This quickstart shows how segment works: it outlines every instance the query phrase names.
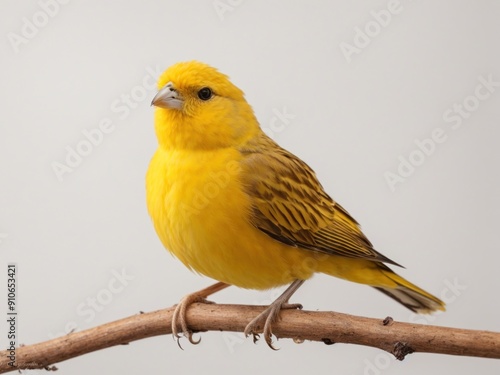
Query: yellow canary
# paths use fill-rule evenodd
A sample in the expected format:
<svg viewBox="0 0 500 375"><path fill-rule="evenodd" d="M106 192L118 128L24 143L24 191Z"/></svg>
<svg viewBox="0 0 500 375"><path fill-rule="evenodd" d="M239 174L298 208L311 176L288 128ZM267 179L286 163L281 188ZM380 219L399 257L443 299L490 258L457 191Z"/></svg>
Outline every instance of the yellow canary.
<svg viewBox="0 0 500 375"><path fill-rule="evenodd" d="M351 215L325 192L312 169L303 161L277 144L263 133L243 92L229 81L228 77L208 65L195 61L176 63L162 74L158 83L159 91L151 103L155 106L155 130L159 146L150 163L146 178L147 206L156 231L164 246L190 269L219 281L215 285L185 297L177 306L172 327L176 337L179 329L192 341L192 335L185 321L186 310L191 303L204 300L207 296L230 285L254 289L265 289L290 284L289 288L261 314L246 326L245 334L255 334L262 329L267 343L271 346L272 324L278 317L281 309L299 307L287 302L302 283L316 273L322 273L375 287L416 313L427 313L445 308L443 302L396 274L385 263L398 265L375 250Z"/></svg>

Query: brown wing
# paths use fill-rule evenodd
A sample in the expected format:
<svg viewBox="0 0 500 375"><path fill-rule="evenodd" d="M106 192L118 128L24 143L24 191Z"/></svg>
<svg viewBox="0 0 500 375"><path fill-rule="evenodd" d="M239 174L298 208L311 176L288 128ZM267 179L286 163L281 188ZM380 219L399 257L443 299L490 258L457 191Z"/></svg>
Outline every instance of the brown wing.
<svg viewBox="0 0 500 375"><path fill-rule="evenodd" d="M361 231L358 224L343 207L333 201L324 190L312 169L300 159L280 147L264 134L256 141L240 150L244 157L243 163L246 193L250 196L252 203L251 221L253 225L273 238L288 245L346 257L361 258L398 265L398 264L374 250L371 244Z"/></svg>

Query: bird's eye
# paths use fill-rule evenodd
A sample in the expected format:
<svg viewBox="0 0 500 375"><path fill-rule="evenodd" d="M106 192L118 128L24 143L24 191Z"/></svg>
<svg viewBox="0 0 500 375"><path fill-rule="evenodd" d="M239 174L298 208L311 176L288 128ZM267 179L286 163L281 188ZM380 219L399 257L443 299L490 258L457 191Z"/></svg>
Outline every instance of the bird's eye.
<svg viewBox="0 0 500 375"><path fill-rule="evenodd" d="M205 88L201 88L198 92L198 96L201 100L205 101L210 99L211 98L213 94L211 89L207 87L203 87Z"/></svg>

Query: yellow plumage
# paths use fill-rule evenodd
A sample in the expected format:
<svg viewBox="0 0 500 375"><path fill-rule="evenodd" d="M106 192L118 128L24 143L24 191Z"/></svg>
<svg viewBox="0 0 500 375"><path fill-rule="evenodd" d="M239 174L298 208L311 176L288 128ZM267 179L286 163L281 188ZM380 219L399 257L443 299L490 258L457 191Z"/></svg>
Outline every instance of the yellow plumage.
<svg viewBox="0 0 500 375"><path fill-rule="evenodd" d="M395 274L384 263L395 263L374 250L354 219L324 191L313 170L297 157L280 147L262 132L252 110L241 91L230 82L227 77L213 68L201 63L193 61L174 65L161 76L158 84L160 91L152 103L158 107L155 114L155 128L159 146L150 164L146 180L148 209L162 244L189 268L219 281L244 288L265 289L291 283L295 280L305 280L318 272L373 286L417 312L428 312L444 308L444 304L438 299Z"/></svg>

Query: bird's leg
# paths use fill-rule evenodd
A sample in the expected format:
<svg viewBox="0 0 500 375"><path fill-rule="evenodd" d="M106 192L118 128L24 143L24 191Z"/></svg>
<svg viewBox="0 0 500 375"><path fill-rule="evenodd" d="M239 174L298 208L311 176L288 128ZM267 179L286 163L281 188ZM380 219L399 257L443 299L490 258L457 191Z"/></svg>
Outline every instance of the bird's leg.
<svg viewBox="0 0 500 375"><path fill-rule="evenodd" d="M172 319L172 331L174 338L180 339L179 331L178 328L180 327L185 337L193 344L197 344L200 342L201 338L197 341L193 340L192 335L193 335L192 331L188 327L186 321L186 313L189 306L194 303L198 302L210 304L214 302L206 300L207 297L231 285L222 282L218 282L206 288L191 294L189 294L183 297L176 307Z"/></svg>
<svg viewBox="0 0 500 375"><path fill-rule="evenodd" d="M282 309L302 309L302 304L289 304L288 302L291 297L306 280L295 280L277 299L247 325L244 332L246 337L252 334L254 337L254 343L258 337L257 330L264 322L263 333L266 342L271 349L275 350L272 344L272 324L279 318L279 314Z"/></svg>

